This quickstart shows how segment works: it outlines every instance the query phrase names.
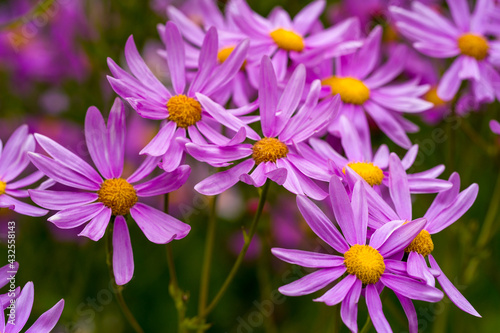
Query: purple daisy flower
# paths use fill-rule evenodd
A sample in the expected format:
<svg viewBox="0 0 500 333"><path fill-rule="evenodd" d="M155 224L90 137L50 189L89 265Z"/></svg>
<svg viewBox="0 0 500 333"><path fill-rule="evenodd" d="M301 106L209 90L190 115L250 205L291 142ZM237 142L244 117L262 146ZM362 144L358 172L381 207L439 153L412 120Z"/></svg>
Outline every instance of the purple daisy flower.
<svg viewBox="0 0 500 333"><path fill-rule="evenodd" d="M418 1L413 1L411 10L407 10L391 5L390 10L396 22L396 26L401 33L413 41L414 48L427 56L435 58L456 58L440 80L437 93L440 98L446 101L452 100L458 91L463 80L471 80L476 100L483 102L493 102L495 98L500 100L500 75L494 67L491 59L500 59L500 43L489 40L486 35L488 28L489 16L493 8L493 0L478 0L474 11L471 15L467 0L447 0L453 22Z"/></svg>
<svg viewBox="0 0 500 333"><path fill-rule="evenodd" d="M407 267L408 274L433 286L435 285L435 276L446 294L460 309L475 316L481 317L465 298L453 285L441 270L431 254L434 249L434 244L430 235L438 233L458 220L473 204L478 194L478 184L473 184L460 193L460 179L458 173L453 173L449 179L453 186L449 190L439 193L424 216L426 223L421 232L416 236L405 250L408 254ZM395 206L396 212L386 204L380 204L380 200L371 202L370 226L380 228L395 217L407 219L411 217L411 199L408 187L408 181L403 172L401 164L395 155L391 155L391 167L395 173L393 184L390 188L390 195ZM428 257L432 269L428 268L425 257ZM416 324L412 332L418 332Z"/></svg>
<svg viewBox="0 0 500 333"><path fill-rule="evenodd" d="M304 104L299 108L300 101L304 91L306 71L304 65L299 65L295 70L282 93L279 93L277 80L270 57L264 56L261 63L261 73L259 89L259 105L263 137L247 136L256 143L252 144L243 143L246 137L244 127L239 131L228 145L202 145L194 143L186 143L186 149L194 158L218 167L228 166L239 159L246 159L230 169L218 173L207 178L196 185L195 189L199 192L206 195L213 195L218 194L233 186L240 180L248 184L258 187L262 186L268 178L283 186L291 192L297 194L304 194L318 200L324 199L327 195L311 178L327 181L328 179L316 172L316 166L306 160L295 152L294 145L306 140L318 131L323 130L337 113L339 102L338 98L318 103L320 88L319 80L313 83ZM208 109L220 109L219 113L224 114L224 108L199 93L198 98L204 107Z"/></svg>
<svg viewBox="0 0 500 333"><path fill-rule="evenodd" d="M15 301L15 317L11 317L9 313L6 319L4 312L10 304L3 306L0 319L0 332L5 333L17 333L21 331L28 321L34 301L34 289L33 282L28 282L22 289L18 297ZM64 300L62 299L50 309L40 316L30 328L25 331L27 333L50 333L57 323L62 313L64 306Z"/></svg>
<svg viewBox="0 0 500 333"><path fill-rule="evenodd" d="M128 228L124 216L130 214L148 239L153 243L164 244L176 239L182 239L190 232L190 226L159 210L139 202L139 198L155 196L175 191L185 183L190 173L190 166L183 165L171 172L165 172L154 178L138 184L156 168L159 158L148 157L134 173L126 179L122 178L125 144L125 112L123 103L117 98L110 112L107 128L99 110L94 107L88 109L85 121L85 135L89 153L99 172L79 157L52 140L42 135L35 134L37 142L52 158L35 153L29 154L32 163L40 170L53 180L69 187L85 191L64 191L30 190L30 195L34 202L45 208L59 212L47 219L61 229L72 229L90 221L78 235L97 241L103 237L111 217L115 217L113 233L113 266L117 284L122 285L128 282L132 277L134 269L132 248Z"/></svg>
<svg viewBox="0 0 500 333"><path fill-rule="evenodd" d="M334 175L330 182L330 200L336 220L342 231L342 235L324 213L308 198L297 195L297 204L306 221L317 236L343 256L279 248L272 248L272 254L286 262L306 267L319 269L298 280L279 288L280 292L288 296L299 296L313 293L329 285L347 272L347 275L331 289L315 300L331 306L341 303L341 316L343 321L352 332L357 332L357 304L363 289L370 317L378 332L392 332L389 324L383 313L379 293L383 287L387 287L396 293L405 311L412 305L410 299L436 302L442 299L443 295L441 291L409 276L404 269L406 264L398 260L391 259L404 250L415 236L419 234L426 222L424 218L406 223L401 220L392 221L374 232L367 245L367 232L369 207L362 182L358 181L354 187L351 201L340 179ZM410 322L414 320L413 316L409 318Z"/></svg>
<svg viewBox="0 0 500 333"><path fill-rule="evenodd" d="M356 49L363 43L359 39L360 32L359 20L351 18L324 30L315 28L319 21L319 17L325 8L325 0L314 1L300 11L292 21L287 12L280 8L275 8L269 18L265 18L252 11L245 0L232 0L228 6L229 14L240 30L250 38L253 52L257 56L267 55L271 57L278 77L278 81L283 81L287 72L289 58L297 63L303 63L308 66L314 65L325 59L329 59L344 54L352 53Z"/></svg>
<svg viewBox="0 0 500 333"><path fill-rule="evenodd" d="M346 157L342 156L329 144L326 141L315 138L311 138L309 142L313 149L304 143L299 145L298 148L302 156L315 164L318 170L329 177L336 175L340 177L345 177L345 168L348 166L367 182L372 187L382 185L386 187L390 184L390 173L388 169L389 163L389 150L387 146L382 144L373 156L370 143L367 147L364 145L354 127L348 120L346 116L342 115L339 121L339 127L341 142ZM421 172L413 174L408 174L408 182L411 193L434 193L446 190L452 186L447 180L436 179L445 169L445 165L439 165L431 169ZM407 152L402 161L402 164L405 170L410 169L415 161L418 153L418 145L413 145Z"/></svg>
<svg viewBox="0 0 500 333"><path fill-rule="evenodd" d="M492 132L498 135L500 135L500 123L496 120L490 120L489 124Z"/></svg>
<svg viewBox="0 0 500 333"><path fill-rule="evenodd" d="M132 75L123 70L112 60L108 58L108 65L114 77L108 76L108 80L116 93L129 102L132 106L142 117L164 121L158 133L140 153L155 156L164 156L160 166L166 171L172 171L180 165L183 157L185 140L175 140L186 138L188 134L190 139L198 143L206 143L205 137L212 142L227 139L223 137L213 128L214 124L220 123L230 129L236 131L245 126L248 132L252 131L242 120L230 112L222 114L214 114L203 108L196 98L196 92L212 97L232 79L240 69L245 59L248 47L248 41L244 41L237 45L229 57L221 64L217 65L217 53L218 45L216 28L211 28L206 34L200 54L198 70L186 93L186 75L184 42L176 25L169 21L165 27L159 29L167 51L166 57L168 62L174 93L168 90L152 73L139 54L131 36L127 42L125 49L125 56ZM247 113L253 106L249 106L237 112Z"/></svg>
<svg viewBox="0 0 500 333"><path fill-rule="evenodd" d="M432 108L433 104L420 98L430 87L426 85L419 85L418 79L403 83L387 85L392 81L404 70L406 48L402 44L396 48L384 65L377 66L380 60L381 50L382 27L376 26L365 41L362 47L353 54L337 58L334 73L332 61L325 62L317 74L322 80L322 84L330 88L328 93L326 90L323 94L340 94L342 101L340 112L345 115L355 126L364 145L369 146L370 132L366 112L370 115L380 129L394 142L404 148L409 149L411 144L406 132L418 132L418 127L403 117L402 113L418 113ZM329 129L332 133L338 131L339 123L334 121Z"/></svg>
<svg viewBox="0 0 500 333"><path fill-rule="evenodd" d="M23 125L14 131L4 148L0 139L0 208L9 208L20 214L31 216L44 216L49 211L27 204L15 198L24 198L29 196L28 191L22 188L29 186L41 179L44 175L40 170L24 178L14 181L26 168L30 162L27 153L35 151L35 141L32 134L28 134L28 125Z"/></svg>

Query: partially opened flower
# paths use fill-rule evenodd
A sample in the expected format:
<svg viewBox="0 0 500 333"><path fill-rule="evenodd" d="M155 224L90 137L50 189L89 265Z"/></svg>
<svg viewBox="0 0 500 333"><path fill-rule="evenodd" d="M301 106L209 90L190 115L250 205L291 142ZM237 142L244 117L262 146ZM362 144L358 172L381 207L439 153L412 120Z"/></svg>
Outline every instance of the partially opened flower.
<svg viewBox="0 0 500 333"><path fill-rule="evenodd" d="M437 289L410 277L401 268L406 264L391 258L401 253L421 230L425 224L425 218L406 223L400 220L392 221L374 232L367 244L368 212L369 211L363 184L358 181L355 185L350 199L341 181L335 175L330 181L330 200L336 220L342 231L342 235L327 217L312 201L302 196L297 197L298 208L315 234L341 255L337 255L278 248L273 248L272 253L280 259L293 264L319 269L298 280L279 288L280 293L290 296L300 296L315 292L331 284L346 273L345 277L333 287L314 301L323 302L330 306L341 303L341 316L343 321L352 332L357 332L357 305L363 289L370 317L378 332L391 332L390 326L383 313L379 292L385 286L394 291L400 300L405 311L411 304L408 299L415 299L437 303L444 295ZM410 324L415 318L409 316Z"/></svg>
<svg viewBox="0 0 500 333"><path fill-rule="evenodd" d="M453 187L447 191L438 194L424 216L427 222L424 228L405 250L408 254L408 260L407 271L410 276L425 281L430 285L434 285L434 277L431 269L428 268L425 257L428 257L431 266L438 275L436 277L445 294L462 310L480 318L478 313L461 293L453 285L442 271L432 255L434 248L434 243L431 236L445 229L459 219L473 204L478 194L478 184L473 184L460 193L460 178L457 173L453 173L450 177Z"/></svg>
<svg viewBox="0 0 500 333"><path fill-rule="evenodd" d="M29 318L34 302L34 289L33 282L28 282L22 289L19 296L15 301L15 310L13 314L9 311L6 319L4 312L7 308L6 304L1 310L0 332L5 333L18 333L24 328ZM50 309L41 315L30 328L25 331L27 333L49 333L56 325L62 313L64 306L64 300L62 299Z"/></svg>
<svg viewBox="0 0 500 333"><path fill-rule="evenodd" d="M359 40L360 30L358 19L351 18L344 21L327 29L314 29L325 6L325 0L314 1L300 11L292 21L287 12L277 7L269 18L265 18L252 11L245 0L233 0L228 5L229 13L240 30L250 38L253 53L258 56L267 55L272 58L279 82L283 80L287 72L289 59L297 63L303 63L307 66L316 64L323 60L344 54L351 53L362 44Z"/></svg>
<svg viewBox="0 0 500 333"><path fill-rule="evenodd" d="M309 142L313 149L304 144L298 145L300 153L308 160L314 163L321 172L330 177L334 174L344 178L346 172L345 168L348 166L366 181L371 187L377 187L381 185L388 186L389 182L390 173L388 169L389 163L389 150L387 146L382 144L373 156L371 142L367 146L363 143L353 125L348 121L346 115L341 115L339 122L339 128L342 147L344 149L345 157L340 154L335 150L324 140L315 138L311 138ZM445 169L444 165L440 165L431 169L421 172L413 174L408 174L408 182L411 193L436 193L450 188L451 184L444 180L436 179ZM418 150L418 145L413 145L407 152L402 161L403 168L407 170L411 168L417 156Z"/></svg>
<svg viewBox="0 0 500 333"><path fill-rule="evenodd" d="M45 175L39 171L18 180L14 180L26 169L30 162L27 153L35 151L35 141L32 134L28 134L28 125L22 125L13 133L4 148L0 140L0 208L9 208L20 214L31 216L44 216L48 211L35 207L17 199L18 198L24 198L29 196L28 191L24 187L29 186L41 179Z"/></svg>
<svg viewBox="0 0 500 333"><path fill-rule="evenodd" d="M169 21L164 28L160 30L161 36L166 47L168 65L172 82L173 92L166 88L152 73L139 54L132 37L126 42L125 55L132 75L123 70L112 60L108 58L108 65L114 77L108 76L108 80L116 93L129 102L132 106L142 117L164 121L158 133L140 153L164 157L160 166L167 171L172 171L181 164L184 150L185 141L175 139L188 137L195 142L206 143L205 136L210 142L222 137L212 126L219 123L233 130L239 130L241 126L251 130L243 121L229 112L222 114L212 114L202 106L196 98L196 93L202 93L213 98L236 74L240 69L245 59L248 47L248 40L239 43L229 57L221 65L217 63L217 52L218 45L216 28L211 28L205 36L199 58L198 71L186 90L185 45L177 26Z"/></svg>
<svg viewBox="0 0 500 333"><path fill-rule="evenodd" d="M305 103L299 107L305 84L305 67L299 64L281 94L278 89L277 80L270 58L266 56L262 58L261 69L261 77L259 89L259 102L261 122L263 137L247 136L256 143L252 144L242 143L246 138L246 133L244 127L239 131L229 144L209 145L201 145L193 143L186 144L186 149L194 158L218 167L228 166L242 159L240 163L225 171L217 173L196 184L195 189L199 192L206 195L213 195L218 194L235 185L240 180L248 184L258 187L262 186L268 178L283 186L293 193L306 195L320 200L326 197L326 193L310 178L327 181L329 177L318 173L315 165L309 162L298 154L295 150L294 145L308 139L316 132L326 127L336 115L338 110L338 98L323 102L318 104L320 85L319 81L313 82ZM224 108L202 95L197 96L205 108L220 109L219 114L224 112Z"/></svg>
<svg viewBox="0 0 500 333"><path fill-rule="evenodd" d="M73 189L69 191L31 190L30 195L34 202L41 206L58 212L48 219L58 227L64 229L71 229L87 223L79 235L84 236L96 241L102 238L112 217L115 218L113 241L114 252L113 263L116 281L120 285L128 282L132 277L134 268L132 250L127 224L124 217L130 214L148 239L153 243L164 244L176 239L182 239L190 232L190 226L163 212L140 202L139 198L155 196L175 191L185 183L190 173L190 166L181 166L170 172L164 172L158 176L142 183L138 183L151 174L158 164L158 158L148 157L138 169L127 178L122 178L125 144L125 113L123 103L117 98L110 112L107 127L101 114L97 108L91 107L87 112L85 123L85 133L87 145L90 155L99 173L81 158L47 137L35 133L36 141L52 158L36 153L30 153L30 158L35 166L54 181Z"/></svg>
<svg viewBox="0 0 500 333"><path fill-rule="evenodd" d="M401 45L395 48L385 65L378 66L380 61L381 53L380 49L381 45L382 27L376 26L367 38L362 47L353 54L347 55L337 58L334 73L331 61L325 63L317 75L322 79L322 84L330 88L331 95L340 94L342 102L340 113L345 115L354 125L365 145L369 143L370 131L366 112L383 132L393 141L402 147L408 149L412 146L406 133L418 131L418 127L403 117L403 113L418 113L430 109L434 104L423 100L421 96L429 89L429 85L419 85L418 79L402 83L389 84L404 70L406 48ZM338 122L334 122L330 128L331 133L337 132L339 126Z"/></svg>
<svg viewBox="0 0 500 333"><path fill-rule="evenodd" d="M439 14L432 9L417 1L412 2L412 10L407 10L393 6L389 8L396 21L396 25L399 31L413 41L413 46L422 53L432 58L456 58L441 79L437 91L438 96L443 100L448 101L454 98L460 87L462 80L471 80L476 99L481 102L490 102L500 98L500 75L492 60L500 58L500 49L497 42L492 41L487 37L489 17L493 9L493 0L478 0L474 11L471 15L468 0L447 0L453 21Z"/></svg>

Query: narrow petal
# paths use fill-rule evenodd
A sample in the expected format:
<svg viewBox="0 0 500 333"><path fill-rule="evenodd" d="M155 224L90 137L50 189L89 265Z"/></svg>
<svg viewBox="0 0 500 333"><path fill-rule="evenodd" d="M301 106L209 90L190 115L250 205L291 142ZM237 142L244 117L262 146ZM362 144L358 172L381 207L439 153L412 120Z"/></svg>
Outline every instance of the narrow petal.
<svg viewBox="0 0 500 333"><path fill-rule="evenodd" d="M368 206L365 192L362 181L357 181L355 184L352 195L351 204L354 217L352 222L356 230L356 244L366 244L366 240L368 223Z"/></svg>
<svg viewBox="0 0 500 333"><path fill-rule="evenodd" d="M167 57L168 65L173 87L176 94L183 94L186 85L185 66L185 54L184 43L180 32L176 25L172 22L167 22L164 32L164 36L163 37L167 51Z"/></svg>
<svg viewBox="0 0 500 333"><path fill-rule="evenodd" d="M103 117L100 111L95 107L90 107L87 112L85 120L85 136L88 149L92 159L101 174L107 179L113 178L112 168L109 159L108 131Z"/></svg>
<svg viewBox="0 0 500 333"><path fill-rule="evenodd" d="M418 333L418 320L416 311L411 299L407 298L408 297L403 296L396 292L395 294L400 302L407 317L409 322L409 333Z"/></svg>
<svg viewBox="0 0 500 333"><path fill-rule="evenodd" d="M103 237L110 220L112 214L111 209L104 209L94 217L92 219L78 235L79 236L84 236L89 238L94 241L98 241Z"/></svg>
<svg viewBox="0 0 500 333"><path fill-rule="evenodd" d="M41 171L36 171L30 175L14 182L11 182L7 184L7 189L17 189L28 186L36 182L41 179L44 175Z"/></svg>
<svg viewBox="0 0 500 333"><path fill-rule="evenodd" d="M329 284L333 282L345 273L346 269L344 266L339 266L337 267L320 269L301 278L293 282L283 286L278 289L283 294L289 296L300 296L310 294L319 290L325 287Z"/></svg>
<svg viewBox="0 0 500 333"><path fill-rule="evenodd" d="M450 10L451 14L456 25L464 32L468 31L470 23L470 11L466 0L446 0Z"/></svg>
<svg viewBox="0 0 500 333"><path fill-rule="evenodd" d="M81 225L86 222L92 219L104 210L107 209L102 203L99 202L91 204L65 209L57 213L47 220L53 223L59 228L64 229L69 229L74 228Z"/></svg>
<svg viewBox="0 0 500 333"><path fill-rule="evenodd" d="M442 271L432 255L429 255L429 260L431 267L441 273L437 278L438 281L444 291L449 298L457 307L466 312L472 315L478 317L482 317L473 307L468 301L449 280L446 276Z"/></svg>
<svg viewBox="0 0 500 333"><path fill-rule="evenodd" d="M335 305L343 301L345 297L355 283L358 278L354 275L349 275L344 278L331 289L329 290L319 298L314 299L315 302L324 302L326 305L331 306Z"/></svg>
<svg viewBox="0 0 500 333"><path fill-rule="evenodd" d="M329 191L330 195L329 197L332 208L336 219L342 231L345 238L350 245L357 244L356 230L353 223L354 217L350 201L344 186L337 176L333 176L330 181L329 187Z"/></svg>
<svg viewBox="0 0 500 333"><path fill-rule="evenodd" d="M444 296L442 292L434 287L428 286L425 282L421 282L406 276L399 276L388 273L383 273L380 280L384 285L398 293L402 295L411 299L424 301L429 302L437 302L441 300Z"/></svg>
<svg viewBox="0 0 500 333"><path fill-rule="evenodd" d="M462 67L463 57L458 57L452 64L448 69L442 76L437 89L437 93L440 98L445 101L449 101L454 98L460 86L461 82L459 78L459 72Z"/></svg>
<svg viewBox="0 0 500 333"><path fill-rule="evenodd" d="M139 197L147 197L159 195L175 191L185 184L191 172L191 168L187 165L183 165L171 172L166 172L144 183L134 186Z"/></svg>
<svg viewBox="0 0 500 333"><path fill-rule="evenodd" d="M343 257L322 253L311 252L298 250L278 248L272 248L271 251L276 257L286 262L304 267L317 268L324 268L335 267L343 265L344 259Z"/></svg>
<svg viewBox="0 0 500 333"><path fill-rule="evenodd" d="M110 165L112 177L117 178L121 177L123 171L125 147L126 132L125 117L125 107L120 99L116 98L111 108L108 120L108 136L107 140L109 157L108 158L108 162Z"/></svg>
<svg viewBox="0 0 500 333"><path fill-rule="evenodd" d="M293 21L293 25L294 29L298 34L303 35L308 33L319 18L325 7L326 3L324 0L318 0L312 2L306 6L294 17Z"/></svg>
<svg viewBox="0 0 500 333"><path fill-rule="evenodd" d="M161 159L161 157L157 156L158 157L152 156L147 156L141 164L132 175L127 178L128 183L133 183L137 182L141 180L150 174L158 165Z"/></svg>
<svg viewBox="0 0 500 333"><path fill-rule="evenodd" d="M122 216L117 216L114 223L113 232L113 269L114 275L117 285L126 285L131 279L134 272L134 264L132 246L128 227L125 218Z"/></svg>
<svg viewBox="0 0 500 333"><path fill-rule="evenodd" d="M146 154L152 156L160 156L164 154L168 149L172 143L174 136L176 128L176 123L172 121L168 121L163 124L159 131L153 139L141 150L140 154Z"/></svg>
<svg viewBox="0 0 500 333"><path fill-rule="evenodd" d="M376 233L384 231L379 231L384 227L377 229L370 240L370 245L375 248L381 253L383 257L388 258L397 253L404 250L413 240L420 232L426 224L426 219L418 219L399 226L392 232L388 236L385 240L381 245L376 247L372 245Z"/></svg>
<svg viewBox="0 0 500 333"><path fill-rule="evenodd" d="M280 98L276 109L280 111L277 113L276 126L277 126L276 133L281 133L283 129L298 106L301 99L303 90L305 85L306 73L305 66L301 63L294 71L287 84Z"/></svg>
<svg viewBox="0 0 500 333"><path fill-rule="evenodd" d="M260 111L262 128L264 136L269 137L273 137L277 135L275 131L276 112L278 103L278 93L277 89L278 85L272 63L268 56L263 56L261 63L259 93Z"/></svg>
<svg viewBox="0 0 500 333"><path fill-rule="evenodd" d="M21 293L19 297L15 302L16 306L15 316L12 321L10 320L7 322L5 331L9 333L17 333L21 331L28 320L29 316L31 312L34 300L34 289L33 282L28 282L22 289ZM14 324L11 323L14 322Z"/></svg>
<svg viewBox="0 0 500 333"><path fill-rule="evenodd" d="M6 194L2 194L4 195L0 195L0 208L8 208L13 210L17 213L29 216L37 217L46 215L49 211L28 204L18 200Z"/></svg>
<svg viewBox="0 0 500 333"><path fill-rule="evenodd" d="M382 309L382 305L379 294L375 285L371 284L368 284L365 289L366 293L365 296L369 314L373 324L377 332L381 332L392 333L392 330L384 314Z"/></svg>
<svg viewBox="0 0 500 333"><path fill-rule="evenodd" d="M30 197L34 202L40 206L50 210L62 210L73 207L80 206L96 201L98 198L98 193L78 192L63 191L41 190L29 190Z"/></svg>
<svg viewBox="0 0 500 333"><path fill-rule="evenodd" d="M51 332L56 325L60 318L63 311L65 302L62 298L58 303L57 303L50 309L41 315L35 322L25 333L47 333Z"/></svg>
<svg viewBox="0 0 500 333"><path fill-rule="evenodd" d="M400 218L410 221L412 218L412 208L411 197L408 182L407 176L399 157L395 154L391 152L389 162L389 182L390 194L395 207L398 214Z"/></svg>
<svg viewBox="0 0 500 333"><path fill-rule="evenodd" d="M353 332L357 332L358 330L357 320L358 308L358 303L362 288L362 284L361 280L357 279L345 297L342 303L341 308L341 317L345 325Z"/></svg>
<svg viewBox="0 0 500 333"><path fill-rule="evenodd" d="M174 239L183 239L189 232L192 227L161 211L138 202L130 211L131 215L145 235L151 242L159 244L164 244L168 243Z"/></svg>

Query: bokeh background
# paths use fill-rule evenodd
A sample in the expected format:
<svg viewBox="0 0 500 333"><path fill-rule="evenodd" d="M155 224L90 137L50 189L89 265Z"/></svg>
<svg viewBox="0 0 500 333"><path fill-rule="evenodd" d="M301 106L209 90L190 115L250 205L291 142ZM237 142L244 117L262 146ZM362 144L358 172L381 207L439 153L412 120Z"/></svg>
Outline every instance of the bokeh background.
<svg viewBox="0 0 500 333"><path fill-rule="evenodd" d="M156 52L161 46L155 27L166 20L165 8L170 3L179 6L195 21L203 20L195 1L141 0L48 0L44 1L12 0L0 2L0 137L4 142L18 125L28 122L31 131L45 134L87 159L83 133L83 122L87 108L93 104L106 114L115 97L107 82L107 57L123 62L123 49L128 36L132 34L147 63L161 80L168 82L168 69ZM445 178L453 171L460 172L463 188L474 182L479 184L479 196L473 207L456 223L433 238L435 246L434 255L449 278L484 317L479 319L462 312L446 298L438 304L416 303L421 330L427 332L496 332L500 326L500 269L500 246L498 208L500 197L492 195L498 182L500 141L489 129L488 120L499 119L499 106L497 102L488 106L471 105L460 117L439 114L430 125L417 115L410 118L422 127L420 132L411 135L412 142L420 144L420 152L411 172L423 171L438 164L446 164ZM0 209L0 266L7 263L7 221L16 221L16 255L20 268L17 278L18 286L34 280L35 302L30 323L63 297L67 303L55 332L133 332L114 299L106 264L105 241L94 242L76 237L77 231L59 231L43 218L30 218ZM209 332L347 332L339 318L339 308L313 302L314 295L295 298L281 296L277 291L278 287L305 274L301 268L282 263L271 256L270 248L275 246L314 249L322 246L301 218L296 207L294 196L273 184L260 228L244 264L223 300L209 318L213 325ZM176 312L168 291L169 274L167 268L165 247L149 242L135 224L130 225L136 267L134 279L125 287L124 295L132 311L146 332L176 332ZM188 316L196 315L199 285L208 212L208 199L192 190L194 185L212 171L207 166L187 160L194 168L189 182L170 197L170 213L193 226L189 237L172 244L181 287L190 293ZM252 187L239 185L220 196L218 203L219 217L210 289L212 297L227 275L242 242L242 227L249 226L257 204L258 191ZM348 1L357 4L357 11L335 1L328 1L328 8L322 19L326 25L348 15L360 15L366 33L376 24L384 25L386 41L396 42L399 38L386 20L384 7L389 1ZM140 162L138 152L156 132L158 124L142 119L129 109L127 116L128 130L127 163L131 169ZM407 320L395 296L386 292L383 301L385 313L395 332L407 332ZM253 0L248 3L259 13L267 16L274 6L283 6L293 17L309 0ZM434 195L418 195L414 201L414 216L424 214ZM401 156L403 151L374 129L373 145L384 143ZM367 315L366 306L360 300L359 323L361 327ZM494 227L486 232L480 230L487 219L493 219ZM154 204L162 208L160 198Z"/></svg>

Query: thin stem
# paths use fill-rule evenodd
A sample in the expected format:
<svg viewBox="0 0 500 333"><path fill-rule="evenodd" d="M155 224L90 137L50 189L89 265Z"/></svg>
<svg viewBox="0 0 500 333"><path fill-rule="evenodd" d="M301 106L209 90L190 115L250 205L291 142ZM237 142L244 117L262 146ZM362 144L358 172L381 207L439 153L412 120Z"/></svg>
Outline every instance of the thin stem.
<svg viewBox="0 0 500 333"><path fill-rule="evenodd" d="M200 316L200 318L206 317L216 306L228 288L235 276L243 261L257 228L264 206L267 197L270 181L268 180L264 185L262 191L259 201L258 208L255 216L252 222L249 233L244 236L245 241L243 246L229 274L224 282L222 286L210 304Z"/></svg>
<svg viewBox="0 0 500 333"><path fill-rule="evenodd" d="M128 307L126 303L122 293L123 287L116 284L112 263L113 259L113 248L112 244L113 238L114 220L115 218L113 217L110 222L107 233L106 242L106 260L108 267L111 280L114 288L117 301L124 315L130 324L137 333L143 333L143 330L137 321Z"/></svg>
<svg viewBox="0 0 500 333"><path fill-rule="evenodd" d="M169 288L169 292L171 296L174 301L177 312L178 318L178 332L181 333L187 332L186 331L183 325L186 311L184 292L179 288L178 280L175 265L172 247L170 243L166 243L166 252L167 264L169 272L170 277ZM164 197L164 212L168 214L169 208L169 195L167 192Z"/></svg>
<svg viewBox="0 0 500 333"><path fill-rule="evenodd" d="M467 121L463 120L460 125L465 134L469 137L469 139L473 142L479 147L487 154L491 156L495 154L495 152L496 148L483 139L474 129Z"/></svg>
<svg viewBox="0 0 500 333"><path fill-rule="evenodd" d="M369 332L369 331L372 326L372 324L371 319L369 313L366 320L366 321L363 327L360 332L361 333L365 333Z"/></svg>
<svg viewBox="0 0 500 333"><path fill-rule="evenodd" d="M215 239L215 235L217 218L216 206L217 200L217 196L211 196L210 199L210 210L207 228L205 247L202 271L201 275L200 288L199 302L198 307L198 315L200 316L205 310L207 304L208 298L210 275L213 253ZM204 332L201 328L198 332Z"/></svg>
<svg viewBox="0 0 500 333"><path fill-rule="evenodd" d="M455 161L456 139L456 132L452 127L452 122L456 120L456 103L457 105L456 99L452 102L451 107L451 113L450 117L452 121L448 122L447 126L448 136L449 138L448 161L447 165L449 166L450 170L455 170Z"/></svg>

